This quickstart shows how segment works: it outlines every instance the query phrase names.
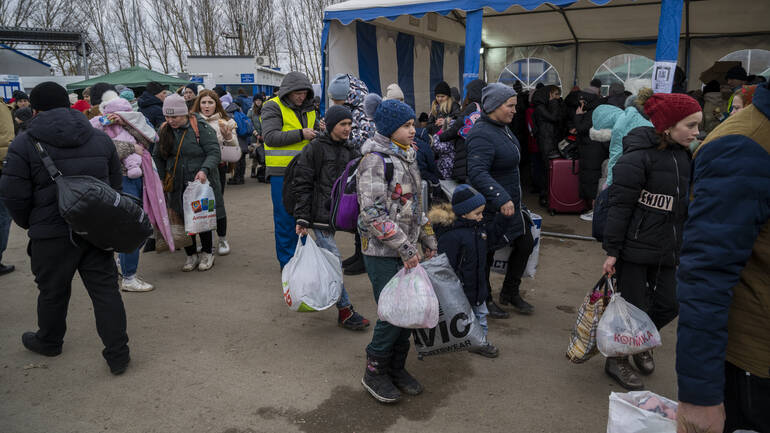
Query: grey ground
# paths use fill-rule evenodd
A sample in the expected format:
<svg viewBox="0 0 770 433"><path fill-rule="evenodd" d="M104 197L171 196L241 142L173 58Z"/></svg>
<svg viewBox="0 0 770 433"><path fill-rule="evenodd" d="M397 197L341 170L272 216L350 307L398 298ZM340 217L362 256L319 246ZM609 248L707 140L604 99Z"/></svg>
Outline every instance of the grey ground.
<svg viewBox="0 0 770 433"><path fill-rule="evenodd" d="M291 313L283 301L278 263L275 258L269 186L248 178L246 185L226 187L226 198L232 254L218 258L212 271L182 274L183 253L142 255L139 274L158 287L154 292L124 294L132 359L128 372L113 378L101 356L102 345L96 333L91 303L79 279L74 282L64 352L56 358L46 358L25 350L19 338L24 331L36 329L36 289L26 253L26 233L14 225L4 261L16 265L17 271L0 279L0 433L33 432L189 432L231 433L274 432L362 433L405 432L605 432L609 392L623 390L604 374L601 355L582 365L572 365L564 355L577 306L600 275L604 255L599 243L543 238L537 279L524 281L525 297L537 307L534 315L490 322L489 339L500 348L501 356L493 360L466 353L446 354L418 361L412 353L407 367L425 386L426 392L389 407L375 402L359 384L365 365L364 349L371 336L371 328L357 333L337 328L335 308L319 313ZM657 372L644 380L649 389L673 399L677 398L674 367L675 323L662 330L663 346L656 351ZM376 309L367 275L346 277L346 286L357 310L374 321ZM544 230L589 235L590 223L580 221L576 215L551 216L534 204L533 209L544 216ZM343 256L352 253L352 235L337 235ZM496 295L503 278L495 276L492 283Z"/></svg>

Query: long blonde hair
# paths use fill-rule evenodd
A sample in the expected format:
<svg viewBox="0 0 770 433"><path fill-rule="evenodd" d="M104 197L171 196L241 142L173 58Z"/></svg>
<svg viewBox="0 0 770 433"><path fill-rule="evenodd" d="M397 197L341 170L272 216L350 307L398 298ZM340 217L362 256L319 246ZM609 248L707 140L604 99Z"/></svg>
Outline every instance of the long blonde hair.
<svg viewBox="0 0 770 433"><path fill-rule="evenodd" d="M440 104L434 99L431 106L431 115L438 118L441 114L445 116L450 114L452 110L453 99L451 97L447 97L444 102Z"/></svg>

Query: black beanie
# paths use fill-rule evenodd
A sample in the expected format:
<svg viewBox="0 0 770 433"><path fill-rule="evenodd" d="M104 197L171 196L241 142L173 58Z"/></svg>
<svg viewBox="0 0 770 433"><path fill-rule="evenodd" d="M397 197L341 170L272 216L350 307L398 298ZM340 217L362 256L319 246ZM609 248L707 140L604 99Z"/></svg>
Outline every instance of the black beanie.
<svg viewBox="0 0 770 433"><path fill-rule="evenodd" d="M716 80L712 80L707 83L703 89L703 94L716 92L720 92L720 83Z"/></svg>
<svg viewBox="0 0 770 433"><path fill-rule="evenodd" d="M225 88L221 86L217 85L212 89L218 96L220 98L226 94L227 92Z"/></svg>
<svg viewBox="0 0 770 433"><path fill-rule="evenodd" d="M192 83L185 86L188 88L197 96L198 92L198 86L196 83Z"/></svg>
<svg viewBox="0 0 770 433"><path fill-rule="evenodd" d="M600 79L596 78L595 78L590 81L590 86L592 87L601 88L602 86L602 82Z"/></svg>
<svg viewBox="0 0 770 433"><path fill-rule="evenodd" d="M441 81L436 85L434 89L434 93L437 95L442 94L440 95L445 95L451 97L451 90L449 85L445 81Z"/></svg>
<svg viewBox="0 0 770 433"><path fill-rule="evenodd" d="M24 92L20 90L14 90L12 94L12 96L16 101L21 100L29 100L29 99L28 95Z"/></svg>
<svg viewBox="0 0 770 433"><path fill-rule="evenodd" d="M352 111L343 105L334 105L327 110L325 116L326 130L329 134L338 123L344 120L348 119L352 120Z"/></svg>
<svg viewBox="0 0 770 433"><path fill-rule="evenodd" d="M66 89L57 83L50 81L41 83L34 87L30 94L30 101L32 109L39 111L45 111L57 108L69 108L70 104L69 97Z"/></svg>
<svg viewBox="0 0 770 433"><path fill-rule="evenodd" d="M106 91L111 90L117 92L115 86L111 84L102 82L96 84L91 87L91 105L94 106L101 104L103 95Z"/></svg>
<svg viewBox="0 0 770 433"><path fill-rule="evenodd" d="M154 82L149 82L146 86L146 91L152 95L156 95L166 89L165 88L165 87L159 83L152 81ZM92 95L92 101L93 99L93 93Z"/></svg>

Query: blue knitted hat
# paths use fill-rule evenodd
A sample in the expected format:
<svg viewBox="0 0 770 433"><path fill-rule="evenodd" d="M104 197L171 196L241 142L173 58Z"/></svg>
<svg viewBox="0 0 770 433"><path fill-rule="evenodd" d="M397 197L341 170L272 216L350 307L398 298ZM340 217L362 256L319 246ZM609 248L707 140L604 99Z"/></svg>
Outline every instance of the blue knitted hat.
<svg viewBox="0 0 770 433"><path fill-rule="evenodd" d="M374 120L376 127L378 133L386 137L391 137L395 131L410 120L415 119L415 113L413 109L403 102L393 99L384 100L378 95L371 93L366 96L364 103L365 113Z"/></svg>
<svg viewBox="0 0 770 433"><path fill-rule="evenodd" d="M469 185L465 184L461 184L453 191L451 203L453 211L457 216L461 216L467 214L486 203L485 197Z"/></svg>

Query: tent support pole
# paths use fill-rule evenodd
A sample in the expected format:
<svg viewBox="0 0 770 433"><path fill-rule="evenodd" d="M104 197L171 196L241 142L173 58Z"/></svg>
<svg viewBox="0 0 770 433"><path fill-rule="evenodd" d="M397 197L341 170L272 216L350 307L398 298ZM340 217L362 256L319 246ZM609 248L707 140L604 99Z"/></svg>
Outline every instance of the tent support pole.
<svg viewBox="0 0 770 433"><path fill-rule="evenodd" d="M690 67L691 60L690 55L691 48L690 25L690 0L685 0L685 73L686 79L689 85Z"/></svg>
<svg viewBox="0 0 770 433"><path fill-rule="evenodd" d="M81 34L81 49L83 57L83 61L84 71L85 80L89 79L87 52L86 54L85 34Z"/></svg>
<svg viewBox="0 0 770 433"><path fill-rule="evenodd" d="M579 46L579 42L575 32L563 8L560 7L558 8L549 4L549 7L554 10L558 10L558 11L564 20L571 34L574 41L575 47L574 75L573 80L573 86L576 86L578 82L578 62Z"/></svg>

